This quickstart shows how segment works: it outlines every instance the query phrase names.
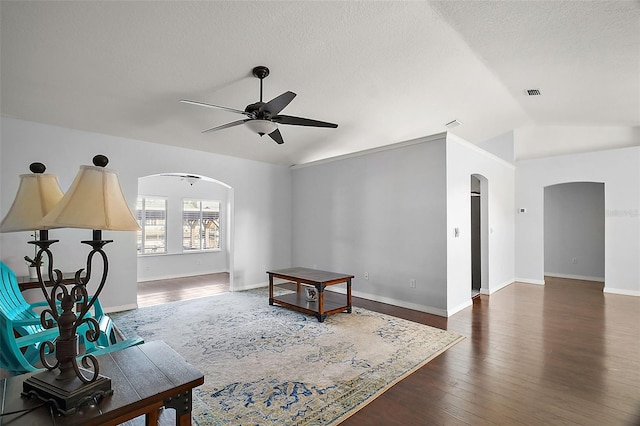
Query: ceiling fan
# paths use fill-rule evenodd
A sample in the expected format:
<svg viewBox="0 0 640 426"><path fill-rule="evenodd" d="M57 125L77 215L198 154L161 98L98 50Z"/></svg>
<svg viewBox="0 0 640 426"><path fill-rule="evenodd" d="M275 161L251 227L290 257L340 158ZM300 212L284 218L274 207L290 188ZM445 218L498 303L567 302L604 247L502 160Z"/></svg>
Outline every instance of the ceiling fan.
<svg viewBox="0 0 640 426"><path fill-rule="evenodd" d="M232 108L183 99L180 102L201 106L225 110L246 116L247 118L239 120L205 130L201 133L207 133L244 124L251 130L262 136L266 134L270 136L276 143L280 144L284 143L282 136L278 128L278 124L318 127L338 128L337 124L304 118L279 114L294 98L296 94L290 91L288 91L267 102L263 102L263 79L269 75L269 69L265 66L258 66L253 69L253 75L260 80L260 101L252 104L247 105L244 111Z"/></svg>

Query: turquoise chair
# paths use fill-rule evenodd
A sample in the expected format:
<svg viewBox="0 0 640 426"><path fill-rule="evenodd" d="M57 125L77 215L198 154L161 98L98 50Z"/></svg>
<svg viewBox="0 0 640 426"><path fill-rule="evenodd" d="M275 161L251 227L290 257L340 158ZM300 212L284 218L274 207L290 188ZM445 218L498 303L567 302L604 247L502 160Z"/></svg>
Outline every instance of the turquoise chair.
<svg viewBox="0 0 640 426"><path fill-rule="evenodd" d="M46 329L41 325L40 316L38 309L48 308L48 303L44 301L30 304L24 298L20 291L15 273L6 265L0 261L0 349L0 368L6 370L15 375L38 370L40 345L46 341L54 341L58 335L57 327ZM97 355L114 351L145 342L139 337L119 341L114 324L109 316L105 314L98 300L93 305L93 316L100 325L100 336L96 342L90 342L83 337L89 328L83 324L77 330L80 342L84 347L86 353Z"/></svg>

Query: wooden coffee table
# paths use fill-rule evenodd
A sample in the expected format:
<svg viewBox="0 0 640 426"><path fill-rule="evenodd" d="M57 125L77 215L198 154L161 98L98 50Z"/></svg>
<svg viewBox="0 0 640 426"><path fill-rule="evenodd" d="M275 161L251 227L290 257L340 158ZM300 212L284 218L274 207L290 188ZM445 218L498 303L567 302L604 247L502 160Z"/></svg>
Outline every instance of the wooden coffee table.
<svg viewBox="0 0 640 426"><path fill-rule="evenodd" d="M351 275L299 267L268 271L269 276L269 305L276 303L282 306L301 312L313 315L322 323L328 315L344 312L351 313L352 309L351 281L355 275ZM297 283L297 292L274 296L274 278L289 280ZM318 293L317 301L307 301L305 293L302 289L302 283L314 286ZM346 297L337 293L324 291L326 286L346 283L347 287Z"/></svg>

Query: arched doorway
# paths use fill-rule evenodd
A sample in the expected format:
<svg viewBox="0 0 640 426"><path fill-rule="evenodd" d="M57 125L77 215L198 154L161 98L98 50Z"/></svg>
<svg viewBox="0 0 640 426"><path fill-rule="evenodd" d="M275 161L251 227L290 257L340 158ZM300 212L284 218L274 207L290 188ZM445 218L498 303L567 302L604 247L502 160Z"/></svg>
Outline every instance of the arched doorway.
<svg viewBox="0 0 640 426"><path fill-rule="evenodd" d="M471 292L472 298L477 296L483 292L488 294L488 247L489 249L488 240L489 231L488 222L488 181L484 176L477 174L473 174L470 178L471 232Z"/></svg>
<svg viewBox="0 0 640 426"><path fill-rule="evenodd" d="M157 209L165 209L159 213L151 211L151 220L146 222L164 229L164 242L161 237L155 243L160 249L153 252L154 243L144 240L138 235L138 282L193 277L209 274L224 273L228 274L228 289L233 291L234 281L234 192L232 187L211 177L189 173L175 172L168 172L138 178L138 215L148 214L143 206L152 201L156 201ZM197 222L201 225L200 229L194 229L193 225ZM155 222L154 216L161 218Z"/></svg>
<svg viewBox="0 0 640 426"><path fill-rule="evenodd" d="M605 192L604 183L590 182L567 182L544 187L544 276L604 282L605 274Z"/></svg>

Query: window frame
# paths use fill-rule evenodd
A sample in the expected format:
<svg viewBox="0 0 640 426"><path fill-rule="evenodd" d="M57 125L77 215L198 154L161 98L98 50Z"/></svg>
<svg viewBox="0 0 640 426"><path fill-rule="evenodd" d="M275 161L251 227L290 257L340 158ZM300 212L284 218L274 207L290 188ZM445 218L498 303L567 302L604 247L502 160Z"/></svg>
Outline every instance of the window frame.
<svg viewBox="0 0 640 426"><path fill-rule="evenodd" d="M169 215L168 197L162 196L155 196L139 195L136 204L136 215L139 215L138 203L141 202L142 206L142 212L138 220L140 228L137 232L136 239L136 245L138 245L138 237L140 237L140 247L142 252L137 249L137 256L164 255L169 253L169 235L168 231ZM160 201L164 201L164 223L163 227L164 233L164 245L162 251L153 251L147 252L146 244L147 238L147 213L146 202L149 200Z"/></svg>
<svg viewBox="0 0 640 426"><path fill-rule="evenodd" d="M181 229L182 227L181 236L181 249L183 254L201 253L221 251L222 241L221 218L222 203L220 200L188 197L184 197L182 200L182 208L181 214L182 218ZM185 247L184 241L185 239L185 202L197 202L199 207L199 215L198 220L200 229L198 233L202 237L198 238L199 248L190 249ZM206 228L203 227L203 203L216 203L218 208L217 213L218 213L217 220L217 247L207 248L202 248L203 237L202 236Z"/></svg>

